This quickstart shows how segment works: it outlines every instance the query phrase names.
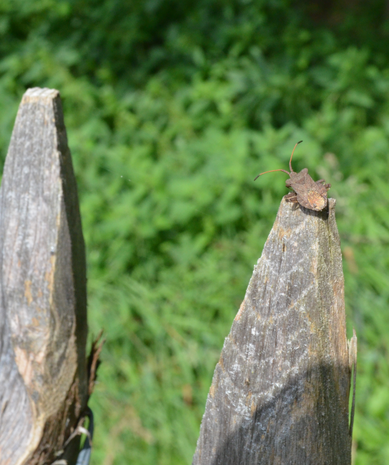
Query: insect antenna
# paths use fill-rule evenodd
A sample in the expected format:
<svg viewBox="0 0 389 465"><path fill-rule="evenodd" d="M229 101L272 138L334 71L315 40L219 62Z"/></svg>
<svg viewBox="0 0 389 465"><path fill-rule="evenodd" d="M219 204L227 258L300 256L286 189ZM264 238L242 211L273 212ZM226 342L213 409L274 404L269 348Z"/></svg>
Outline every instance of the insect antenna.
<svg viewBox="0 0 389 465"><path fill-rule="evenodd" d="M290 171L293 172L293 170L291 164L293 155L296 148L298 144L302 143L304 141L300 140L302 141L297 142L295 145L291 155L289 163Z"/></svg>
<svg viewBox="0 0 389 465"><path fill-rule="evenodd" d="M267 173L278 171L282 171L289 175L290 173L283 169L275 169L277 170L272 170L264 172L263 172L259 174L255 177L254 181L260 176Z"/></svg>

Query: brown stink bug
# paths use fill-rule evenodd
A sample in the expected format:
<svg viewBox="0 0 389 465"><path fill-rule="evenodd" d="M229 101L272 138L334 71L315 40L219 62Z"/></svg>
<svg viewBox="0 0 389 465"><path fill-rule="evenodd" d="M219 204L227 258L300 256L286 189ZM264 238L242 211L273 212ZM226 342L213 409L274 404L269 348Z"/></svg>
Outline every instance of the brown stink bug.
<svg viewBox="0 0 389 465"><path fill-rule="evenodd" d="M286 200L299 204L304 207L316 211L322 211L327 205L327 192L331 186L330 184L326 184L323 179L315 182L308 173L308 169L306 167L299 173L294 172L291 165L293 154L297 145L303 141L299 141L295 145L289 161L290 172L282 169L271 170L259 174L254 180L254 181L260 176L267 173L277 171L282 171L289 175L291 178L286 180L286 187L293 189L294 191L285 196Z"/></svg>

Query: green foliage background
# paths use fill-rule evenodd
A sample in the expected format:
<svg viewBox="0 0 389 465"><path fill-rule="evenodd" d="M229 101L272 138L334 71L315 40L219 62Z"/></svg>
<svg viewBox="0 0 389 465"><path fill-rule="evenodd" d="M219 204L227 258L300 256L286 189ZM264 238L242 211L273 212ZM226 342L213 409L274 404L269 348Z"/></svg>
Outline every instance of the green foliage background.
<svg viewBox="0 0 389 465"><path fill-rule="evenodd" d="M278 173L253 182L254 175L265 169L286 168L294 142L303 139L295 155L294 170L308 166L314 178L323 178L332 184L331 195L337 199L337 216L344 256L349 338L355 326L359 345L357 408L354 433L357 465L389 464L389 337L389 253L389 93L388 10L385 1L311 2L285 0L199 0L193 3L176 0L105 0L0 0L0 151L4 161L18 105L26 87L54 87L61 90L69 139L78 180L85 239L87 244L90 333L96 335L103 326L107 340L98 385L91 404L97 418L92 464L178 465L191 463L213 369L252 272L274 220L282 196L286 193L283 176Z"/></svg>

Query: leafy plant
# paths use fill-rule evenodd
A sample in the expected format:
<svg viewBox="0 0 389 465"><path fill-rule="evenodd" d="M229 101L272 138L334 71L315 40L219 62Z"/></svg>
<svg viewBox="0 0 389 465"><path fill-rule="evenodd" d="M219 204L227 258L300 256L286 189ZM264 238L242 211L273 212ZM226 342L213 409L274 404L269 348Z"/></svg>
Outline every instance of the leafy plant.
<svg viewBox="0 0 389 465"><path fill-rule="evenodd" d="M307 166L314 178L324 178L333 185L329 194L337 199L337 218L343 246L349 333L356 327L359 343L355 464L385 464L389 461L386 433L389 427L388 360L388 294L389 188L389 122L388 113L389 67L386 43L388 31L384 2L376 0L347 6L285 1L201 0L192 4L175 1L97 2L90 0L3 1L0 6L0 150L4 159L18 103L26 87L55 87L61 90L70 145L79 185L84 232L88 253L89 321L91 335L104 328L107 339L97 389L91 401L96 417L93 464L182 464L191 462L213 370L255 264L275 218L280 199L286 193L283 182L268 176L255 185L252 178L263 169L285 168L295 141L304 139L294 158L295 171Z"/></svg>

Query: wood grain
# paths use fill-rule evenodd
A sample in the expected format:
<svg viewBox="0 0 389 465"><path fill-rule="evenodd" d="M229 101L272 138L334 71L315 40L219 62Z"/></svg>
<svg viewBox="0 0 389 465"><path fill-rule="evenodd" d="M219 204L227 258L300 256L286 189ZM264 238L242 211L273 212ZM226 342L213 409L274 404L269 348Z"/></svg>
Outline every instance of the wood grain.
<svg viewBox="0 0 389 465"><path fill-rule="evenodd" d="M348 405L350 382L350 371L345 319L344 288L340 242L335 219L335 200L329 198L328 209L318 212L299 207L282 199L275 223L252 275L244 300L236 316L215 370L206 405L193 465L230 465L279 464L346 465L351 463L351 441L348 428Z"/></svg>
<svg viewBox="0 0 389 465"><path fill-rule="evenodd" d="M85 254L76 184L66 134L59 92L55 90L34 88L26 92L19 108L5 165L0 194L0 337L0 464L14 465L51 463L74 427L87 402L87 381L85 351L87 328L86 303L86 277ZM73 463L78 448L77 439L69 449L69 464Z"/></svg>

